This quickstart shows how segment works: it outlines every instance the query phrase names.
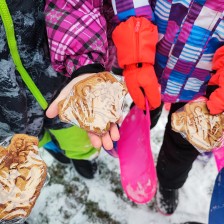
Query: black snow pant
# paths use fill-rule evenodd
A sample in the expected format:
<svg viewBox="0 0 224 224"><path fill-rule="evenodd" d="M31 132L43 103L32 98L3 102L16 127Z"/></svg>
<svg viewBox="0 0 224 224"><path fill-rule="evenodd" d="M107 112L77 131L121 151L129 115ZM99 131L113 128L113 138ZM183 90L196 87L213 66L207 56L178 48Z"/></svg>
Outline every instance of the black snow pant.
<svg viewBox="0 0 224 224"><path fill-rule="evenodd" d="M171 114L186 104L184 103L176 103L171 105L171 108L168 117L168 121L165 130L164 138L158 158L157 165L157 173L159 184L165 188L174 189L181 188L185 182L188 176L188 174L192 167L192 164L199 154L199 152L186 140L180 134L173 131L171 127ZM152 121L154 116L151 116Z"/></svg>

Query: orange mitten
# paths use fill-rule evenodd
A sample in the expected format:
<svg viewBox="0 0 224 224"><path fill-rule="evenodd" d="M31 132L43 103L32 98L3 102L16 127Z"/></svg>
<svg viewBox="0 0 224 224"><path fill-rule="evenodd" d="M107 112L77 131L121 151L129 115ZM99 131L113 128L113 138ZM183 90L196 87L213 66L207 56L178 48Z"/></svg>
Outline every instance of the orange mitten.
<svg viewBox="0 0 224 224"><path fill-rule="evenodd" d="M126 70L125 68L123 74L124 75L126 84L130 94L133 100L138 107L142 109L145 109L145 94L147 98L150 106L151 110L155 109L160 106L161 102L161 98L159 89L160 89L158 82L153 66L149 64L143 64L141 68L140 66L139 68L134 64L132 65L126 66Z"/></svg>
<svg viewBox="0 0 224 224"><path fill-rule="evenodd" d="M216 52L213 59L213 70L216 70L216 72L211 78L208 85L216 85L220 86L210 95L208 102L207 100L207 106L211 114L218 114L223 112L224 110L224 46L220 48L216 51Z"/></svg>
<svg viewBox="0 0 224 224"><path fill-rule="evenodd" d="M124 75L126 84L130 94L133 100L138 107L145 110L145 94L149 102L150 109L155 109L161 104L160 87L153 67L155 58L156 45L158 40L158 34L157 27L152 23L148 20L142 17L131 17L126 21L119 24L115 29L112 36L115 45L117 49L117 55L119 66L124 69Z"/></svg>

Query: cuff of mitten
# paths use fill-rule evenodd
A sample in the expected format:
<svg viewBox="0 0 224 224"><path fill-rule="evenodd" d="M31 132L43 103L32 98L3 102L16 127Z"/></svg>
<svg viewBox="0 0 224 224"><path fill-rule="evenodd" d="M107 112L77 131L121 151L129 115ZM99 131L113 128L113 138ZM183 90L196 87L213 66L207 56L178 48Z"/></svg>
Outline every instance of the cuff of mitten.
<svg viewBox="0 0 224 224"><path fill-rule="evenodd" d="M153 67L153 64L149 63L133 63L135 64L125 65L124 68L125 71L135 70L139 68L144 68L151 67L149 68Z"/></svg>
<svg viewBox="0 0 224 224"><path fill-rule="evenodd" d="M88 64L90 65L86 65L81 67L74 72L73 73L71 77L72 78L78 77L79 76L83 74L92 73L96 73L105 71L105 69L103 65L99 64Z"/></svg>
<svg viewBox="0 0 224 224"><path fill-rule="evenodd" d="M217 85L208 85L206 89L206 92L205 97L208 99L213 92L218 88L220 87Z"/></svg>
<svg viewBox="0 0 224 224"><path fill-rule="evenodd" d="M123 69L119 68L114 66L115 67L111 67L113 68L111 69L114 74L117 75L122 76L123 74Z"/></svg>
<svg viewBox="0 0 224 224"><path fill-rule="evenodd" d="M138 63L138 62L154 64L156 48L156 45L158 41L158 32L157 28L153 23L142 17L131 17L126 21L119 24L114 30L112 36L115 45L117 50L117 57L119 66L122 68L126 65Z"/></svg>

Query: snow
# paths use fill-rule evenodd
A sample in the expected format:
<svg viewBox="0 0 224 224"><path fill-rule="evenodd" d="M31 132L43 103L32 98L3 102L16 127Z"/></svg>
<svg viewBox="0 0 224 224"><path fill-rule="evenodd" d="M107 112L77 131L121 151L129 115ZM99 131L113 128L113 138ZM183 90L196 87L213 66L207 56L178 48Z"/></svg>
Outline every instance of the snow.
<svg viewBox="0 0 224 224"><path fill-rule="evenodd" d="M217 171L214 158L210 155L201 155L194 163L186 183L180 191L180 201L176 211L172 216L164 216L156 211L154 199L147 204L139 205L130 201L124 193L121 186L119 176L119 164L118 159L112 157L103 150L102 150L98 159L99 170L94 180L86 180L78 175L72 165L64 166L54 161L50 155L45 151L41 153L49 168L49 173L51 176L43 189L29 218L27 221L32 224L98 224L102 223L107 224L180 224L189 221L200 222L206 224L208 223L208 214L211 195ZM167 120L167 111L164 109L157 126L151 132L151 144L155 161L156 161L161 144L165 125Z"/></svg>

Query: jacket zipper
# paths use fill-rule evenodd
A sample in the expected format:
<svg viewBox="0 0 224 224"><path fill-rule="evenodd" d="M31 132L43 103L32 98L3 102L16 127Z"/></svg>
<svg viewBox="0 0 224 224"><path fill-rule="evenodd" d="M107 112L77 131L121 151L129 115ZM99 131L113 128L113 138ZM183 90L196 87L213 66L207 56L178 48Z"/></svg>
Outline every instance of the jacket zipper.
<svg viewBox="0 0 224 224"><path fill-rule="evenodd" d="M142 67L142 64L139 60L140 56L139 58L139 33L141 25L141 23L139 19L138 19L135 25L135 30L136 44L136 63L137 61L136 67Z"/></svg>
<svg viewBox="0 0 224 224"><path fill-rule="evenodd" d="M10 51L13 61L22 79L32 94L36 99L41 107L41 108L45 110L48 106L48 104L38 88L33 81L27 72L23 65L19 54L16 40L15 36L14 29L13 21L8 8L7 4L5 0L0 0L0 15L2 19L5 30L7 41Z"/></svg>

